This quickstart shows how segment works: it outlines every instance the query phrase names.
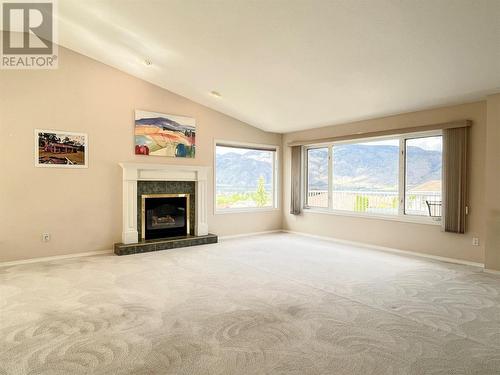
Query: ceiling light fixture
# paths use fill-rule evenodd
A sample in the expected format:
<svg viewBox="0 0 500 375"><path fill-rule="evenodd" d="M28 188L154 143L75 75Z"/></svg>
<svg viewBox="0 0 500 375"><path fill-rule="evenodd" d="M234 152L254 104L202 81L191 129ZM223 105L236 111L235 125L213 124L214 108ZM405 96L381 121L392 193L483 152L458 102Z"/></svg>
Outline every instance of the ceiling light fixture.
<svg viewBox="0 0 500 375"><path fill-rule="evenodd" d="M152 62L150 59L147 58L144 60L144 64L147 66L152 66L153 63Z"/></svg>
<svg viewBox="0 0 500 375"><path fill-rule="evenodd" d="M218 98L222 97L221 96L221 94L219 92L215 91L211 91L210 94L215 97Z"/></svg>

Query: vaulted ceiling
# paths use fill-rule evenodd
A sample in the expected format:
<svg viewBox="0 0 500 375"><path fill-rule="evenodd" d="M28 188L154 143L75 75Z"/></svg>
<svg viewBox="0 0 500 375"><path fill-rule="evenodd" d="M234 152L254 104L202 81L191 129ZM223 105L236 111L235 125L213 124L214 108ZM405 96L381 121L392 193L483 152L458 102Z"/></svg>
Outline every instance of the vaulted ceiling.
<svg viewBox="0 0 500 375"><path fill-rule="evenodd" d="M347 122L479 99L500 89L500 0L372 0L245 0L59 0L59 43L64 46L265 130L276 132L285 132ZM212 91L220 92L220 97L212 95ZM149 67L144 60L151 60Z"/></svg>

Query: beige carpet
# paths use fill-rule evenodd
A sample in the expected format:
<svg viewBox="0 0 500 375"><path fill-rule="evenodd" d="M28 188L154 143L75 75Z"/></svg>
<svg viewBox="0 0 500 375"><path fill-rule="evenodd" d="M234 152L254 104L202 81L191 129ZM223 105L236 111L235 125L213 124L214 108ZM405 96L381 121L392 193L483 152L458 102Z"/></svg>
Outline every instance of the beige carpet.
<svg viewBox="0 0 500 375"><path fill-rule="evenodd" d="M92 257L0 268L0 374L384 374L500 374L500 277L486 274L474 268L430 261L346 246L290 234L272 234L224 241L220 244L120 257L110 256Z"/></svg>

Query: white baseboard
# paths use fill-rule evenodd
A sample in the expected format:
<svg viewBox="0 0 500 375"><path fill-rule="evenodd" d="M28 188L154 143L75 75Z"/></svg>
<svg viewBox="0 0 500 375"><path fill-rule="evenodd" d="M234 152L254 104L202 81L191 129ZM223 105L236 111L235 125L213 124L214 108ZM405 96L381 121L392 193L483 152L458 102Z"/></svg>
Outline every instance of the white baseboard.
<svg viewBox="0 0 500 375"><path fill-rule="evenodd" d="M33 258L14 261L0 262L0 267L11 266L17 265L43 262L73 258L90 256L101 255L111 254L114 252L111 250L105 250L103 251L98 251L86 252L71 254L55 256L43 257Z"/></svg>
<svg viewBox="0 0 500 375"><path fill-rule="evenodd" d="M0 267L13 266L17 265L35 263L66 259L73 258L89 256L102 255L111 254L114 252L111 250L105 250L103 251L98 251L86 252L56 256L42 257L18 260L14 261L0 262ZM219 240L223 240L244 237L260 235L268 234L272 233L283 232L280 228L279 230L275 230L258 232L252 232L240 234L236 235L224 236L219 237Z"/></svg>
<svg viewBox="0 0 500 375"><path fill-rule="evenodd" d="M370 249L419 257L429 259L481 268L486 273L500 275L500 271L488 269L484 269L484 264L480 263L457 259L432 255L410 251L375 245L354 241L340 239L333 237L315 235L303 232L279 229L270 231L252 232L218 237L221 240L226 240L281 232L294 234L312 238L354 246L368 248ZM42 262L65 259L89 256L112 254L113 250L105 250L103 251L95 251L55 256L34 258L15 261L4 262L0 262L0 267Z"/></svg>
<svg viewBox="0 0 500 375"><path fill-rule="evenodd" d="M260 232L252 232L239 234L235 235L221 236L218 238L221 240L233 239L237 238L253 236L268 234L274 233L285 232L281 229L277 229L279 230L264 231Z"/></svg>
<svg viewBox="0 0 500 375"><path fill-rule="evenodd" d="M484 264L480 263L463 260L452 258L438 256L422 253L405 250L403 250L387 247L369 244L361 242L346 240L331 237L315 235L302 232L293 231L287 230L283 230L283 232L290 233L313 238L334 242L349 245L377 250L382 251L395 253L436 260L448 263L452 263L476 267L484 269Z"/></svg>
<svg viewBox="0 0 500 375"><path fill-rule="evenodd" d="M483 271L486 273L490 274L499 275L500 275L500 271L499 270L487 269L485 268Z"/></svg>

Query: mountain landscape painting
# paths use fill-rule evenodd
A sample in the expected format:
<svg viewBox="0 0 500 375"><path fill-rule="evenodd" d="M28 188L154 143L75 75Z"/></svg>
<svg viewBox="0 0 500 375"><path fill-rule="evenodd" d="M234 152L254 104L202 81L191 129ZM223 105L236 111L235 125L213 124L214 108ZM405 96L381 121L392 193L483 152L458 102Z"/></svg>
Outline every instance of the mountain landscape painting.
<svg viewBox="0 0 500 375"><path fill-rule="evenodd" d="M195 145L196 123L194 118L145 111L139 110L135 110L135 154L140 155L195 158Z"/></svg>

